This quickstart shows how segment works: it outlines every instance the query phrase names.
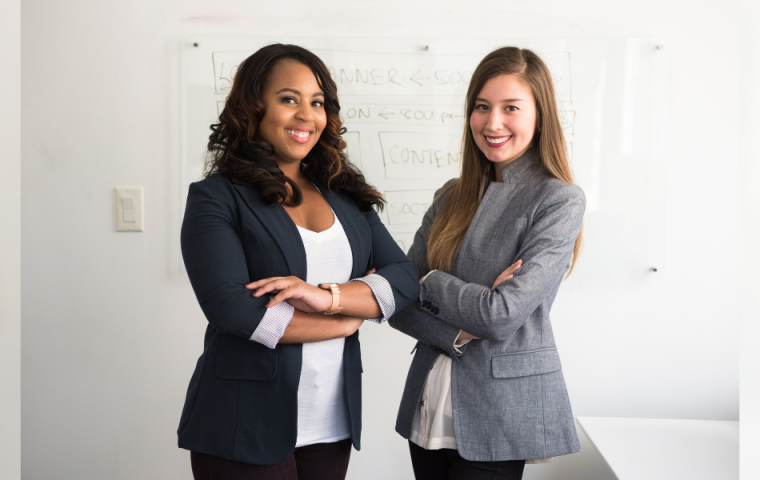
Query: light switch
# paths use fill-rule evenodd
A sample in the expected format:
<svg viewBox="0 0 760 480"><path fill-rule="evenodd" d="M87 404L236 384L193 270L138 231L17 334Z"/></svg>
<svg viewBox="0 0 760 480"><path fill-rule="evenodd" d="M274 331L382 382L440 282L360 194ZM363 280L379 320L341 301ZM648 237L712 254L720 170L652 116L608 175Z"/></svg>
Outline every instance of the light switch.
<svg viewBox="0 0 760 480"><path fill-rule="evenodd" d="M127 232L143 232L143 189L141 188L115 188L116 222L116 230Z"/></svg>
<svg viewBox="0 0 760 480"><path fill-rule="evenodd" d="M123 223L136 223L135 201L135 197L122 197L123 219Z"/></svg>

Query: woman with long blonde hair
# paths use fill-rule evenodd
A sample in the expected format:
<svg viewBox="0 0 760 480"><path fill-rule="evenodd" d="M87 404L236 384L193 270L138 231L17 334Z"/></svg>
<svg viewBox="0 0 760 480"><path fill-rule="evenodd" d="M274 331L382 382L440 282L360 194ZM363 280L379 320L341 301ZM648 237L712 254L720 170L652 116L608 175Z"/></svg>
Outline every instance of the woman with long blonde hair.
<svg viewBox="0 0 760 480"><path fill-rule="evenodd" d="M521 479L526 461L535 462L579 450L574 421L550 322L550 309L562 280L573 269L580 249L585 196L573 182L550 71L533 51L505 46L487 55L474 71L467 95L461 176L446 183L437 193L408 254L421 277L421 299L389 320L391 325L419 340L407 380L395 428L409 443L416 480L500 478Z"/></svg>

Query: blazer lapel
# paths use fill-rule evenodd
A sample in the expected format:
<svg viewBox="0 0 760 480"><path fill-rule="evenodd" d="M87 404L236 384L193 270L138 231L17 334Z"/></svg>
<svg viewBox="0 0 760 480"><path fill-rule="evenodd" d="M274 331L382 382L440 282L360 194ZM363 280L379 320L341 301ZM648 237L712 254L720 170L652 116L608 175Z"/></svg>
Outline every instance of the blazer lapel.
<svg viewBox="0 0 760 480"><path fill-rule="evenodd" d="M250 185L233 178L232 182L237 193L270 234L282 252L287 263L290 274L300 278L305 281L307 272L306 254L301 237L294 222L280 204L266 205L261 198L257 190Z"/></svg>

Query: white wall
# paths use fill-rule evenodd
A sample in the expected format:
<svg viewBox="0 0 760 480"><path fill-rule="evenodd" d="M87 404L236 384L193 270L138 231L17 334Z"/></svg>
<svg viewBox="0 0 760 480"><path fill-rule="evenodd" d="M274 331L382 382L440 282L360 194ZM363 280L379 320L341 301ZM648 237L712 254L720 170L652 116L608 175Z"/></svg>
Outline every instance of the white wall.
<svg viewBox="0 0 760 480"><path fill-rule="evenodd" d="M0 218L2 222L0 229L0 479L11 480L20 478L20 358L21 354L20 339L20 138L20 2L16 0L1 0L0 5L0 49L0 80L0 144L3 148L0 164L2 171L0 175Z"/></svg>
<svg viewBox="0 0 760 480"><path fill-rule="evenodd" d="M738 1L642 0L637 2L484 0L384 1L381 8L372 3L341 0L310 2L135 0L128 2L27 0L22 6L22 125L22 242L23 374L22 465L25 479L191 479L188 452L177 449L175 433L188 381L201 347L205 322L184 273L177 267L181 188L180 41L193 34L211 34L448 37L557 37L654 36L666 38L671 60L669 144L667 213L667 270L645 283L607 284L567 282L556 302L552 317L576 416L630 416L738 420L738 364L741 254L733 246L739 218L741 95L733 81L744 72L740 46L742 21ZM405 442L393 432L393 422L413 342L387 327L365 326L363 334L365 377L364 449L353 456L349 479L411 479ZM612 474L584 437L582 453L527 469L526 479L607 479ZM146 231L137 235L114 232L113 187L144 186Z"/></svg>
<svg viewBox="0 0 760 480"><path fill-rule="evenodd" d="M743 104L742 117L742 127L744 134L742 139L741 204L741 222L742 280L741 393L741 473L741 478L760 478L760 464L754 460L760 448L760 294L760 277L757 273L760 269L760 255L758 255L757 240L760 236L760 162L760 140L757 135L760 130L760 32L757 27L760 22L760 3L753 0L743 0L742 56L746 67L741 79Z"/></svg>

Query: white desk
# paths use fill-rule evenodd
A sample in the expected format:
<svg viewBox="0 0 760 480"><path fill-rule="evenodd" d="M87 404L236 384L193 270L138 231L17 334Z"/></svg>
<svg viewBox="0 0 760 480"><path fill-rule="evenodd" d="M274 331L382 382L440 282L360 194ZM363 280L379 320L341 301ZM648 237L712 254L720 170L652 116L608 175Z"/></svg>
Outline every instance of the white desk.
<svg viewBox="0 0 760 480"><path fill-rule="evenodd" d="M739 421L727 421L586 417L579 417L577 420L590 440L604 458L619 480L731 480L739 478Z"/></svg>

